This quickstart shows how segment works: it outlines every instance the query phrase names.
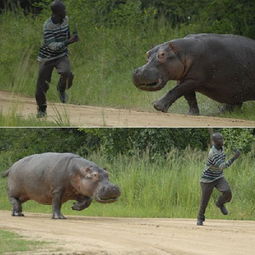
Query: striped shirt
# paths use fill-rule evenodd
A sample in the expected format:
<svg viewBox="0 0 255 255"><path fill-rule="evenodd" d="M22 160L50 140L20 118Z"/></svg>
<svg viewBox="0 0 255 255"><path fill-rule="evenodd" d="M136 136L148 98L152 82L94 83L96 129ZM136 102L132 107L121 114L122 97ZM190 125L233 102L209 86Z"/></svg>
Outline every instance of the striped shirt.
<svg viewBox="0 0 255 255"><path fill-rule="evenodd" d="M224 153L224 149L222 148L218 150L215 146L212 146L212 147L209 152L208 158L205 169L204 170L202 174L201 179L200 181L204 183L209 183L214 181L224 176L223 169L227 168L228 167L232 164L234 160L232 159L226 161L226 156Z"/></svg>
<svg viewBox="0 0 255 255"><path fill-rule="evenodd" d="M51 18L50 18L44 23L43 28L43 43L40 49L38 57L38 61L47 61L59 58L68 55L67 42L70 37L70 34L68 22L68 17L66 16L61 24L55 24L53 23Z"/></svg>

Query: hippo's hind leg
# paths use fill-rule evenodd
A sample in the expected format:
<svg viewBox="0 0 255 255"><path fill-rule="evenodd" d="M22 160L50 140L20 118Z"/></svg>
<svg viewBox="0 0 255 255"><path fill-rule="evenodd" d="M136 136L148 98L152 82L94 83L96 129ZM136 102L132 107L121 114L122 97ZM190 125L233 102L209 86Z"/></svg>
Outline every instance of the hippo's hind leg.
<svg viewBox="0 0 255 255"><path fill-rule="evenodd" d="M63 194L63 190L56 190L53 192L52 207L53 212L52 219L66 219L66 217L61 213L62 199Z"/></svg>
<svg viewBox="0 0 255 255"><path fill-rule="evenodd" d="M232 112L236 110L240 110L242 107L242 103L239 103L235 104L225 104L221 107L220 108L220 112L224 113L227 112Z"/></svg>
<svg viewBox="0 0 255 255"><path fill-rule="evenodd" d="M184 96L187 101L189 105L189 109L190 107L188 114L193 115L199 115L199 110L196 97L195 91L194 91L184 94Z"/></svg>
<svg viewBox="0 0 255 255"><path fill-rule="evenodd" d="M22 201L18 198L10 196L9 198L11 205L12 203L13 208L12 212L12 216L24 216L24 214L22 212L22 202L24 201Z"/></svg>
<svg viewBox="0 0 255 255"><path fill-rule="evenodd" d="M72 208L73 210L77 210L80 211L85 209L89 207L92 201L93 200L89 197L85 196L80 196L77 198L77 202L73 204Z"/></svg>

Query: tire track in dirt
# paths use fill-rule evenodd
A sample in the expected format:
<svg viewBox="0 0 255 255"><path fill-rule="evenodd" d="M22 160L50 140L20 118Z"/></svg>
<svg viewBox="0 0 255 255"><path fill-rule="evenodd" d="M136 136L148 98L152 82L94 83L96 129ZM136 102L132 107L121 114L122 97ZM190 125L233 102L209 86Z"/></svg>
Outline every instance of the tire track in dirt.
<svg viewBox="0 0 255 255"><path fill-rule="evenodd" d="M139 218L88 217L84 216L69 216L67 220L54 220L50 219L50 215L43 214L27 213L25 217L12 217L8 211L0 211L0 229L6 229L20 234L26 238L34 240L47 241L51 242L49 250L45 252L46 246L43 254L87 254L92 255L96 254L147 255L169 254L176 255L192 255L197 254L216 255L220 254L229 255L250 255L254 254L255 231L255 221L211 220L207 220L204 227L195 226L195 219L185 219ZM39 252L37 253L33 252L30 254L42 254ZM60 253L52 252L54 249Z"/></svg>
<svg viewBox="0 0 255 255"><path fill-rule="evenodd" d="M255 127L255 121L252 121L237 119L204 116L192 116L181 114L154 112L145 112L133 110L104 107L90 106L69 104L53 103L49 103L48 108L48 115L47 120L63 123L68 126L93 127ZM36 112L36 106L35 99L33 98L23 96L4 91L0 91L0 111L5 114L15 113L24 118L34 117Z"/></svg>

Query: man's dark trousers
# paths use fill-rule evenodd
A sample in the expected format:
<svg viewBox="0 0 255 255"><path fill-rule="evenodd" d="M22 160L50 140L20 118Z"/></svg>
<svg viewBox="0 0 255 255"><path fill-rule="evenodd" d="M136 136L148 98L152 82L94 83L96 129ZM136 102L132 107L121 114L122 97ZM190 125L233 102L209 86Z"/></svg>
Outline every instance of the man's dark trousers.
<svg viewBox="0 0 255 255"><path fill-rule="evenodd" d="M38 110L41 111L45 112L47 107L46 100L46 93L49 88L49 84L51 80L52 73L54 68L56 68L58 73L60 74L60 78L58 84L58 89L60 92L64 92L64 91L72 86L73 77L69 60L67 56L66 56L56 59L45 62L40 62L38 81L37 79L36 100L38 106Z"/></svg>
<svg viewBox="0 0 255 255"><path fill-rule="evenodd" d="M214 187L219 191L223 193L219 196L217 203L216 201L217 206L221 206L226 203L231 201L232 195L232 193L230 187L228 183L224 177L222 177L210 183L206 183L200 182L201 188L202 197L201 198L200 207L198 215L198 219L204 220L204 217L205 211L209 201L214 188Z"/></svg>

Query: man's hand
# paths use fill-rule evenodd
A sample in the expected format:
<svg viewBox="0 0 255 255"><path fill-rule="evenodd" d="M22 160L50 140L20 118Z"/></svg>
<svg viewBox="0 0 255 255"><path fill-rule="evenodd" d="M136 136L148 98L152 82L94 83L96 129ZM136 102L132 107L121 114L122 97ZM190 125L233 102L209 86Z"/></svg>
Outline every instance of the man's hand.
<svg viewBox="0 0 255 255"><path fill-rule="evenodd" d="M71 44L79 41L79 38L77 34L75 34L71 36L68 41L68 44Z"/></svg>
<svg viewBox="0 0 255 255"><path fill-rule="evenodd" d="M241 154L239 150L236 150L233 158L235 159L239 158L240 154Z"/></svg>

